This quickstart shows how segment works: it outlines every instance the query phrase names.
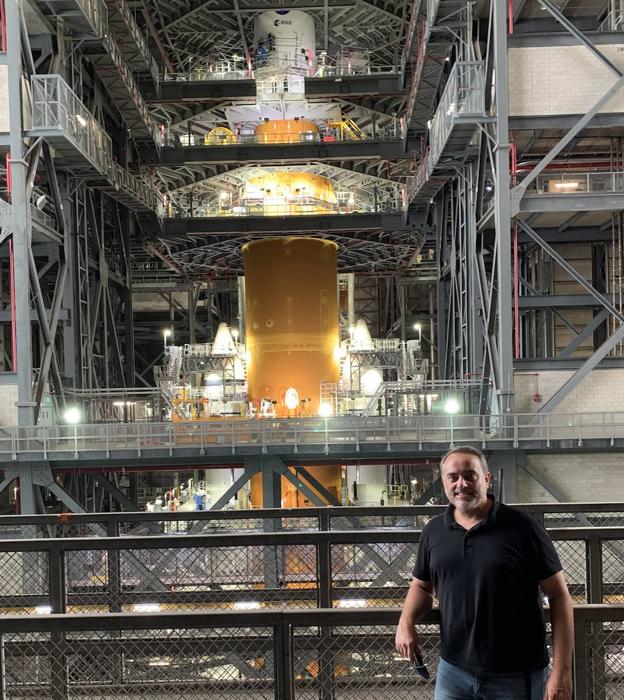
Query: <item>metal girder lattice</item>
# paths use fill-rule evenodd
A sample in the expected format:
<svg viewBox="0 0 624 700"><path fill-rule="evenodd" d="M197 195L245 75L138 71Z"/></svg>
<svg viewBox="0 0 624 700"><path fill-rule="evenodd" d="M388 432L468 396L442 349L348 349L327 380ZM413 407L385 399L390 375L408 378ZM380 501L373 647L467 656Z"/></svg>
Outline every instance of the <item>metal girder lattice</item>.
<svg viewBox="0 0 624 700"><path fill-rule="evenodd" d="M202 1L190 6L177 0L169 3L152 0L162 32L177 60L177 70L182 71L206 64L206 60L230 57L236 53L242 54L244 45L252 45L254 15L264 9L281 9L283 4L273 2L241 0L237 3L224 3L219 0ZM365 2L361 0L312 0L304 3L294 2L289 3L289 9L296 9L298 5L316 19L318 46L328 45L330 49L344 46L368 48L374 61L391 64L397 61L401 31L403 3L395 0L391 2Z"/></svg>
<svg viewBox="0 0 624 700"><path fill-rule="evenodd" d="M391 233L382 233L372 236L367 232L357 236L330 234L320 231L314 236L335 241L339 244L338 257L338 268L343 272L394 271L399 264L413 259L414 250L420 248L423 239L421 233L408 231ZM189 278L202 278L211 273L223 276L243 274L241 246L256 237L252 234L224 237L203 237L183 245L176 245L163 241L153 246ZM262 234L262 238L272 237L267 234Z"/></svg>

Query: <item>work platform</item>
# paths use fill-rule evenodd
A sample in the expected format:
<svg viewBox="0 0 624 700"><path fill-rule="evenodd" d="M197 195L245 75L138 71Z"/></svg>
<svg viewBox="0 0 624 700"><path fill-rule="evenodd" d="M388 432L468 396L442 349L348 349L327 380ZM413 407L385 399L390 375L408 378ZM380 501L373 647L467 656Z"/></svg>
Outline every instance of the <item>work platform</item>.
<svg viewBox="0 0 624 700"><path fill-rule="evenodd" d="M416 208L428 205L431 199L455 172L455 167L462 164L469 157L477 153L470 148L478 123L489 120L485 108L485 80L484 63L477 61L456 62L450 74L435 114L428 124L429 131L428 148L422 155L416 171L409 184L408 191L408 201Z"/></svg>
<svg viewBox="0 0 624 700"><path fill-rule="evenodd" d="M35 137L44 137L54 148L56 165L61 169L69 170L88 179L94 187L108 191L111 197L122 202L132 210L162 213L162 202L158 193L150 188L140 179L118 164L113 157L112 139L59 74L31 76L32 94L32 128L28 134Z"/></svg>
<svg viewBox="0 0 624 700"><path fill-rule="evenodd" d="M455 415L376 416L282 419L232 419L163 423L109 423L70 426L0 427L0 459L6 463L48 461L69 468L80 468L85 465L120 464L130 467L132 462L162 466L178 464L221 464L240 463L248 456L273 455L290 462L294 460L316 464L337 459L350 460L371 457L385 462L398 459L418 458L423 455L438 455L452 445L469 444L487 450L563 451L568 450L624 450L624 413L597 413L593 414L515 414L503 416Z"/></svg>
<svg viewBox="0 0 624 700"><path fill-rule="evenodd" d="M411 143L405 147L401 138L392 136L386 139L376 138L354 141L311 142L305 141L296 144L290 143L240 143L224 145L180 146L164 146L160 149L144 148L140 150L143 165L181 166L189 164L242 163L306 163L312 161L338 161L364 159L405 159L410 157Z"/></svg>
<svg viewBox="0 0 624 700"><path fill-rule="evenodd" d="M252 79L226 80L220 79L199 79L189 74L188 79L184 76L179 76L174 80L165 80L159 83L157 89L146 87L143 91L148 102L156 104L165 103L196 102L208 102L230 100L256 100L256 81ZM305 77L305 97L314 98L334 98L378 96L387 96L401 93L401 76L397 73L374 73L365 75L348 75L321 77Z"/></svg>
<svg viewBox="0 0 624 700"><path fill-rule="evenodd" d="M200 217L186 218L168 218L163 220L163 227L159 237L168 238L178 238L190 235L203 235L216 234L220 235L254 233L304 233L311 232L316 233L346 231L396 231L407 227L405 216L401 211L393 213L364 213L279 216L228 216L204 218Z"/></svg>

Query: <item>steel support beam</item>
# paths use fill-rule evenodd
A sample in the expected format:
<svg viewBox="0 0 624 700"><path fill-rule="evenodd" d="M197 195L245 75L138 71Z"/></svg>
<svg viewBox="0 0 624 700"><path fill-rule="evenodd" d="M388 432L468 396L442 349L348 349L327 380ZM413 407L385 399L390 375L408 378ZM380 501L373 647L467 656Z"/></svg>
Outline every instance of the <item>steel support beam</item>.
<svg viewBox="0 0 624 700"><path fill-rule="evenodd" d="M497 359L499 378L499 384L495 387L499 402L499 409L502 413L514 411L513 363L512 292L511 245L511 212L509 158L510 151L508 117L508 60L507 37L507 3L495 1L492 5L493 19L493 40L496 102L495 187L495 221L497 241L496 252L497 307Z"/></svg>
<svg viewBox="0 0 624 700"><path fill-rule="evenodd" d="M608 312L606 309L602 309L585 327L581 332L577 334L559 354L557 357L565 359L571 357L573 352L576 351L581 344L608 318Z"/></svg>
<svg viewBox="0 0 624 700"><path fill-rule="evenodd" d="M297 467L296 472L298 476L304 479L318 492L320 496L326 500L326 504L339 506L343 504L338 499L305 468L301 467Z"/></svg>
<svg viewBox="0 0 624 700"><path fill-rule="evenodd" d="M215 502L210 508L209 510L220 510L226 506L227 504L244 485L261 469L259 465L254 465L250 466L245 466L244 472Z"/></svg>
<svg viewBox="0 0 624 700"><path fill-rule="evenodd" d="M123 507L128 511L135 512L140 510L137 504L130 499L114 484L106 477L102 475L98 475L97 478L103 489L108 492L119 505Z"/></svg>
<svg viewBox="0 0 624 700"><path fill-rule="evenodd" d="M539 409L538 413L542 414L551 412L564 398L584 380L587 376L606 356L616 345L624 339L624 322L616 330L583 364L543 406Z"/></svg>
<svg viewBox="0 0 624 700"><path fill-rule="evenodd" d="M545 9L571 34L581 42L585 47L591 51L593 55L609 68L619 79L624 74L601 52L595 46L563 13L561 9L556 6L549 0L540 0L540 4L541 8Z"/></svg>
<svg viewBox="0 0 624 700"><path fill-rule="evenodd" d="M566 134L539 162L527 176L523 179L521 183L514 187L511 194L512 208L512 214L515 215L520 211L520 203L528 187L537 177L566 147L591 121L594 117L624 85L624 76L619 78L607 91L571 128ZM495 6L499 6L497 2Z"/></svg>
<svg viewBox="0 0 624 700"><path fill-rule="evenodd" d="M540 247L555 261L579 284L601 305L603 306L622 323L624 323L624 315L619 312L616 308L581 275L556 251L548 244L527 224L523 220L518 220L518 226L523 229L534 242Z"/></svg>
<svg viewBox="0 0 624 700"><path fill-rule="evenodd" d="M20 426L32 425L34 421L34 405L32 393L32 347L30 311L29 259L32 234L30 208L26 197L28 166L25 157L22 135L23 114L22 105L22 47L20 17L20 3L16 0L5 0L5 13L7 44L9 128L10 156L8 160L11 176L11 203L13 239L16 355L12 360L17 373L18 397L17 406L18 422Z"/></svg>

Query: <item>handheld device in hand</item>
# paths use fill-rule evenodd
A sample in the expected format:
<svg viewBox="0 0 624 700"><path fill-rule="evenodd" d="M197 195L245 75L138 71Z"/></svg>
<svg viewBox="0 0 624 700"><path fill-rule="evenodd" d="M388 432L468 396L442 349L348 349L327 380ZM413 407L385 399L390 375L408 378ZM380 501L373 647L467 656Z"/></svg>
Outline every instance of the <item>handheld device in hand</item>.
<svg viewBox="0 0 624 700"><path fill-rule="evenodd" d="M430 675L427 668L424 663L422 656L420 654L416 654L414 662L414 668L416 671L423 679L428 680L430 679Z"/></svg>

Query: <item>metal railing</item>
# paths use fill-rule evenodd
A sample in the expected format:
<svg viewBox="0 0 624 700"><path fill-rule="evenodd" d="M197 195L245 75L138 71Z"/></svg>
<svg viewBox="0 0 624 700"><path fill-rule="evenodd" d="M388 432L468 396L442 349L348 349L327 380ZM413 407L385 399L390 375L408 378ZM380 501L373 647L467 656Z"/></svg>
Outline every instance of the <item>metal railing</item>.
<svg viewBox="0 0 624 700"><path fill-rule="evenodd" d="M112 139L59 74L31 75L31 82L33 98L32 123L33 130L60 131L62 136L71 143L114 188L126 194L133 200L156 212L160 216L164 214L162 196L113 160Z"/></svg>
<svg viewBox="0 0 624 700"><path fill-rule="evenodd" d="M79 617L64 615L24 617L9 616L0 619L0 642L3 652L3 681L0 691L1 700L35 697L65 700L72 698L178 698L186 700L231 700L328 700L349 697L380 697L432 699L440 649L438 612L433 611L417 625L424 659L433 677L425 682L394 650L394 635L400 612L397 608L384 610L331 610L264 612L250 610L224 613L130 614ZM624 634L624 607L580 606L575 609L575 629L574 700L622 700L624 696L624 674L622 670L622 638Z"/></svg>
<svg viewBox="0 0 624 700"><path fill-rule="evenodd" d="M185 72L165 72L160 78L165 82L169 81L178 82L236 80L252 80L257 77L254 72L260 69L260 74L275 70L286 71L290 69L301 72L307 78L318 78L338 76L380 75L397 73L397 66L388 64L371 65L369 61L363 62L354 60L350 62L345 57L333 64L320 62L312 76L308 74L309 67L305 59L290 55L285 55L278 57L272 56L270 61L254 61L251 72L244 66L242 61L226 60L216 61L213 65L204 67L197 67Z"/></svg>
<svg viewBox="0 0 624 700"><path fill-rule="evenodd" d="M18 427L0 427L0 458L10 460L26 454L30 459L78 458L82 452L107 457L122 450L125 458L162 454L172 456L179 450L186 454L235 454L277 452L336 453L370 451L381 453L406 448L411 451L439 445L441 449L458 444L469 443L491 448L537 444L549 447L554 443L581 448L586 441L601 440L607 447L624 438L624 412L566 414L512 414L503 416L463 415L354 416L326 418L255 419L236 418L210 421L135 423Z"/></svg>
<svg viewBox="0 0 624 700"><path fill-rule="evenodd" d="M89 24L93 30L96 37L101 38L108 34L108 12L106 4L104 0L76 0Z"/></svg>
<svg viewBox="0 0 624 700"><path fill-rule="evenodd" d="M439 9L440 4L440 0L427 0L427 20L430 27L435 25Z"/></svg>
<svg viewBox="0 0 624 700"><path fill-rule="evenodd" d="M291 133L287 132L271 134L240 134L233 137L228 134L218 137L207 135L196 140L192 134L189 141L189 135L170 130L164 134L163 143L163 149L172 148L189 148L201 146L206 146L224 148L236 148L241 145L284 145L317 144L380 142L391 142L399 140L403 134L403 123L399 120L387 127L371 126L369 131L358 131L358 137L354 138L349 131L338 126L325 128L321 131L312 131L300 133Z"/></svg>
<svg viewBox="0 0 624 700"><path fill-rule="evenodd" d="M257 533L279 531L322 531L360 529L385 529L420 530L430 518L443 512L447 505L408 506L404 505L370 506L330 506L322 507L224 510L139 512L122 512L0 516L0 539L21 538L24 533L23 526L29 526L28 533L34 537L58 538L88 536L126 536L135 534L198 533ZM549 529L579 527L624 527L624 506L623 502L569 503L516 503L517 508L530 513Z"/></svg>
<svg viewBox="0 0 624 700"><path fill-rule="evenodd" d="M485 75L483 61L456 62L451 71L441 99L432 121L429 136L430 149L429 166L431 172L436 165L443 151L458 118L481 118L485 116Z"/></svg>
<svg viewBox="0 0 624 700"><path fill-rule="evenodd" d="M604 19L599 26L598 31L620 31L624 25L624 7L621 3L621 0L609 0L610 9Z"/></svg>
<svg viewBox="0 0 624 700"><path fill-rule="evenodd" d="M109 177L112 161L112 141L108 135L78 97L59 74L32 75L31 79L33 106L32 111L32 130L61 130L66 138L78 149L104 177Z"/></svg>
<svg viewBox="0 0 624 700"><path fill-rule="evenodd" d="M401 213L403 206L400 193L396 193L395 197L385 199L376 203L368 199L358 197L351 203L334 203L317 201L299 202L292 199L282 204L246 203L225 206L219 204L214 197L206 205L199 201L194 201L191 209L189 204L185 206L170 204L167 208L167 216L176 218L231 217L274 216L303 216L340 215L366 213Z"/></svg>
<svg viewBox="0 0 624 700"><path fill-rule="evenodd" d="M550 172L538 176L527 188L526 194L572 195L580 193L603 193L624 192L624 171L606 172L602 171L594 172Z"/></svg>
<svg viewBox="0 0 624 700"><path fill-rule="evenodd" d="M160 217L164 217L164 203L162 194L149 187L145 182L117 164L118 163L112 163L111 180L115 188L131 195L133 199L145 205L145 208L153 211Z"/></svg>
<svg viewBox="0 0 624 700"><path fill-rule="evenodd" d="M137 514L125 513L134 533L148 532L140 535L108 537L117 525L103 514L89 522L74 523L69 515L62 521L83 536L33 539L38 526L20 525L21 539L0 540L0 612L27 614L50 611L80 615L91 612L131 612L139 606L151 606L152 611L183 610L318 608L346 607L383 608L401 604L415 563L421 530L397 526L382 530L352 528L348 530L314 531L293 527L281 532L235 532L221 530L221 534L201 534L211 530L209 520L196 519L186 531L177 531L172 535L151 534L146 522L132 520ZM577 603L618 604L624 600L624 527L573 527L548 530L560 557L571 595ZM350 524L359 524L358 508L341 517ZM290 511L294 523L303 523L295 511ZM432 516L420 516L421 528Z"/></svg>

